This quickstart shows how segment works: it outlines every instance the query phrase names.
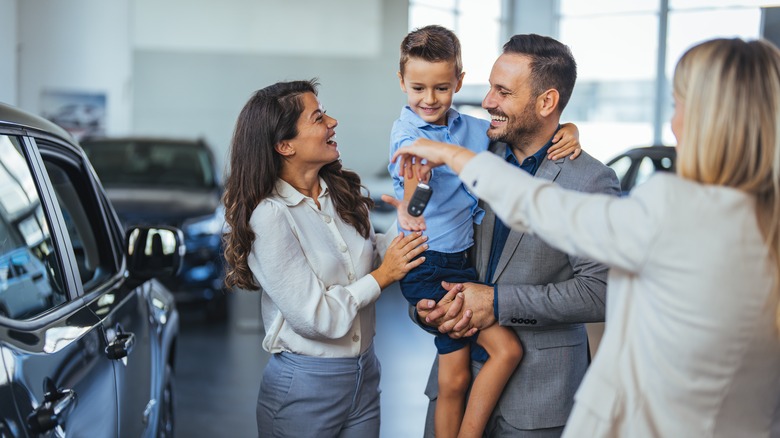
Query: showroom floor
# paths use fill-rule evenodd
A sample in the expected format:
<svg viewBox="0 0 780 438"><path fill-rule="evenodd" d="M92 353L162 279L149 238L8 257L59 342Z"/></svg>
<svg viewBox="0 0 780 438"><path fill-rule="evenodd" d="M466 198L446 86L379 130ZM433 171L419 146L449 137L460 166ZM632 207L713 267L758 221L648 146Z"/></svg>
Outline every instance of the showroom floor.
<svg viewBox="0 0 780 438"><path fill-rule="evenodd" d="M261 374L269 356L261 347L263 332L259 317L259 296L240 291L231 295L230 318L226 324L210 324L203 322L201 315L188 308L181 308L182 318L176 368L176 437L185 438L212 437L256 437L255 409ZM382 437L422 437L427 400L423 393L430 365L435 355L432 337L410 323L406 313L406 303L396 285L387 289L377 303L377 335L374 342L382 367Z"/></svg>

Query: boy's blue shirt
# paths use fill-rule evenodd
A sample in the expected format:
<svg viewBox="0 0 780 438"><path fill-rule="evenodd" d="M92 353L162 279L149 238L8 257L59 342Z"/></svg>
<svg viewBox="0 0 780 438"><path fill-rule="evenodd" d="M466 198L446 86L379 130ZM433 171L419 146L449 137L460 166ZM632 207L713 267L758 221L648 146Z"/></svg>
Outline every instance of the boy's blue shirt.
<svg viewBox="0 0 780 438"><path fill-rule="evenodd" d="M433 190L433 194L423 215L425 219L429 250L450 253L459 252L467 249L473 245L473 223L480 224L485 212L477 205L477 199L467 191L456 174L447 165L433 169L429 184ZM395 121L391 133L390 158L397 149L410 144L419 138L424 138L459 145L478 153L488 149L489 141L486 133L489 126L489 121L462 114L452 108L447 111L447 126L431 125L420 118L408 105L401 110L401 116ZM404 193L403 178L398 176L398 163L390 162L388 169L393 179L396 198L403 199Z"/></svg>

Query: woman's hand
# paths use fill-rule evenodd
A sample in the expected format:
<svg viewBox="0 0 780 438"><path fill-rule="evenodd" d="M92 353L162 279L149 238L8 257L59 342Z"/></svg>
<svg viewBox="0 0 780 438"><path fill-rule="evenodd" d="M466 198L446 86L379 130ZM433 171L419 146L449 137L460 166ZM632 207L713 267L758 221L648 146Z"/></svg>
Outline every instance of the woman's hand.
<svg viewBox="0 0 780 438"><path fill-rule="evenodd" d="M429 247L425 242L428 238L420 232L414 232L407 235L400 233L393 240L386 252L381 265L375 270L371 274L377 281L382 290L392 283L401 279L412 269L420 265L425 261L424 257L415 258Z"/></svg>
<svg viewBox="0 0 780 438"><path fill-rule="evenodd" d="M552 144L548 150L547 157L551 160L555 160L570 155L569 158L573 160L581 154L582 150L579 141L579 132L577 126L571 123L564 123L560 128L552 139Z"/></svg>
<svg viewBox="0 0 780 438"><path fill-rule="evenodd" d="M417 217L413 216L408 213L408 202L404 200L399 200L384 193L381 197L382 201L394 207L397 211L397 218L399 226L403 229L411 231L424 231L426 228L426 223L424 218L422 215Z"/></svg>
<svg viewBox="0 0 780 438"><path fill-rule="evenodd" d="M413 162L418 162L422 159L427 160L423 164L431 168L447 164L454 172L459 174L463 166L472 158L477 154L465 148L447 143L443 143L421 138L417 140L409 146L405 146L398 149L392 157L393 162L400 158L400 166L399 175L407 167L411 168Z"/></svg>

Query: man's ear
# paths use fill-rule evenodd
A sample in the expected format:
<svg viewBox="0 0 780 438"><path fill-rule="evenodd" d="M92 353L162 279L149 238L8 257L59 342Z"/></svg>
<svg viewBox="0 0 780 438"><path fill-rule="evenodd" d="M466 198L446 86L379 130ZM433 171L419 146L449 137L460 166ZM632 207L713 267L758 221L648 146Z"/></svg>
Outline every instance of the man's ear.
<svg viewBox="0 0 780 438"><path fill-rule="evenodd" d="M397 73L397 77L398 77L401 90L405 93L407 92L403 76L400 71L398 72Z"/></svg>
<svg viewBox="0 0 780 438"><path fill-rule="evenodd" d="M290 142L285 140L278 143L274 147L277 153L278 153L284 157L288 157L294 155L295 151L293 147Z"/></svg>
<svg viewBox="0 0 780 438"><path fill-rule="evenodd" d="M454 92L457 93L461 88L463 84L463 80L465 75L465 72L461 72L458 78L456 87L455 88Z"/></svg>
<svg viewBox="0 0 780 438"><path fill-rule="evenodd" d="M546 117L552 114L557 110L560 96L558 91L555 89L548 89L540 95L537 99L537 106L540 116Z"/></svg>

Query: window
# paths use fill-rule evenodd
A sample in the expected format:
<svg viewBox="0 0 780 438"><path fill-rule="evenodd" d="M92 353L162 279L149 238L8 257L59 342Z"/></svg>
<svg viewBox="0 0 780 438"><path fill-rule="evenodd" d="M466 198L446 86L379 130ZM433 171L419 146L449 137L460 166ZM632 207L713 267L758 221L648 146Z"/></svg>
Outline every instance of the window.
<svg viewBox="0 0 780 438"><path fill-rule="evenodd" d="M59 258L53 246L49 223L44 215L39 195L19 142L16 138L0 135L0 315L16 319L27 319L40 314L66 301L67 297L64 287Z"/></svg>
<svg viewBox="0 0 780 438"><path fill-rule="evenodd" d="M760 34L761 19L760 0L637 0L630 2L615 0L560 0L559 18L560 40L570 46L578 63L578 80L571 100L563 114L563 120L577 123L586 150L601 161L606 161L631 147L658 144L675 145L669 122L672 113L670 82L675 63L687 48L706 39L717 37L757 38Z"/></svg>
<svg viewBox="0 0 780 438"><path fill-rule="evenodd" d="M108 276L117 272L109 239L110 232L106 228L102 219L103 215L96 198L83 164L80 160L75 162L58 156L51 156L42 150L45 167L56 195L56 199L61 209L65 227L70 238L74 257L85 292L88 292Z"/></svg>

